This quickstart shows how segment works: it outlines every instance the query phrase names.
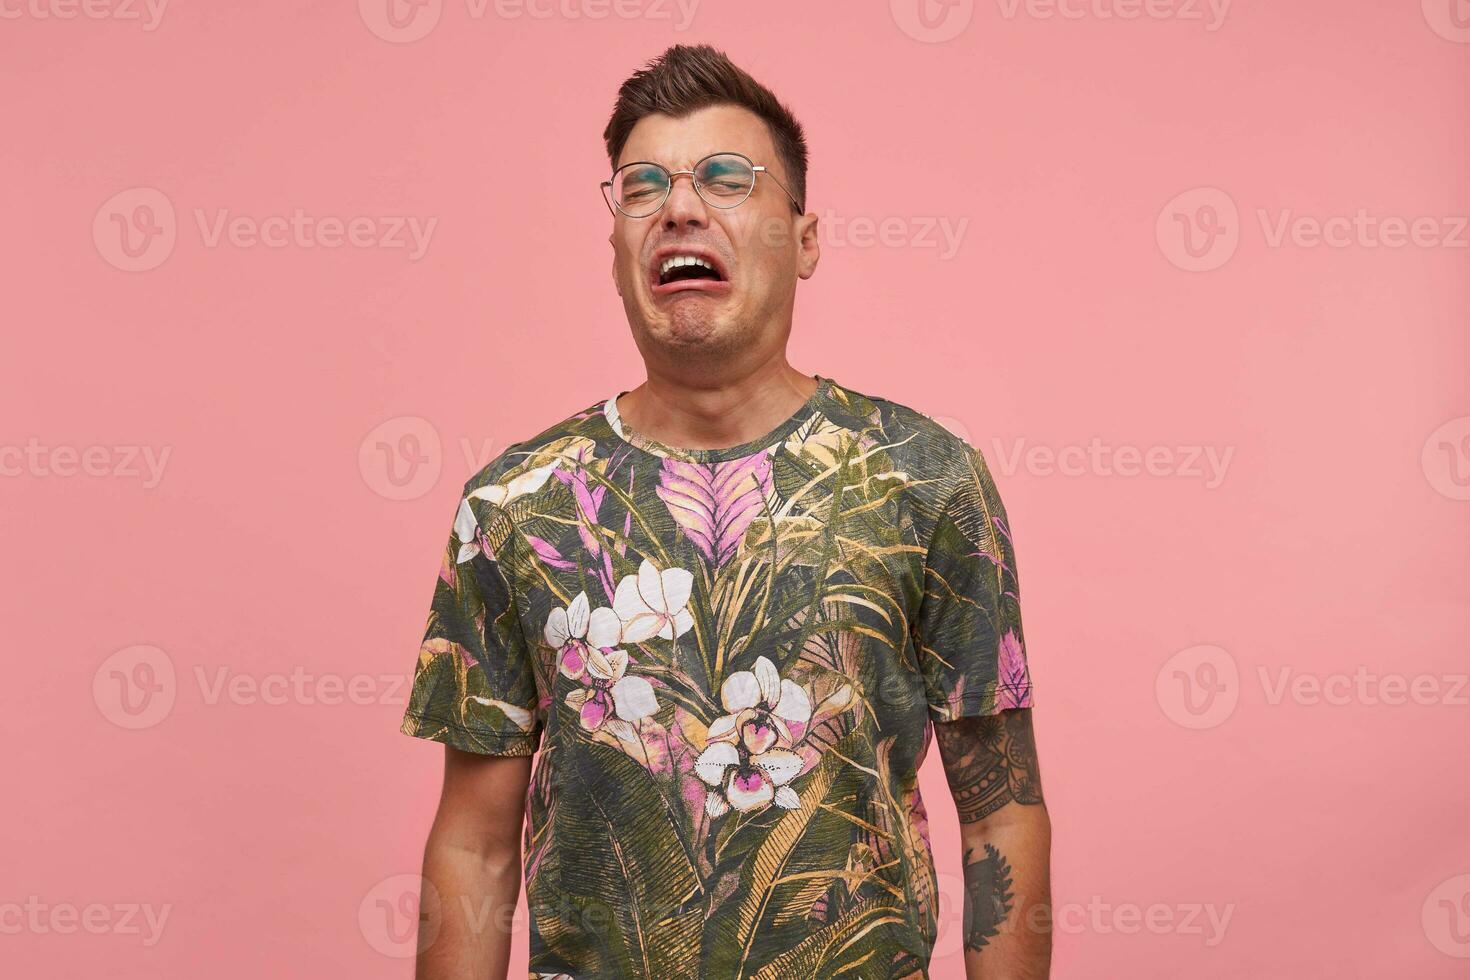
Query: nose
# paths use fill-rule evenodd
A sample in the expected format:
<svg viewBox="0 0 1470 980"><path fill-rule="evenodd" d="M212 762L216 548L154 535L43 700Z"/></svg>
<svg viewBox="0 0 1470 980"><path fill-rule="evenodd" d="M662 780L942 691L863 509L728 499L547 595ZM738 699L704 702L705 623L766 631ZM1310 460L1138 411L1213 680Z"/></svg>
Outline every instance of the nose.
<svg viewBox="0 0 1470 980"><path fill-rule="evenodd" d="M693 174L686 172L680 172L672 175L669 195L662 210L662 219L665 230L683 226L703 227L707 226L708 218L707 206L695 189ZM682 181L680 177L689 177L688 182Z"/></svg>

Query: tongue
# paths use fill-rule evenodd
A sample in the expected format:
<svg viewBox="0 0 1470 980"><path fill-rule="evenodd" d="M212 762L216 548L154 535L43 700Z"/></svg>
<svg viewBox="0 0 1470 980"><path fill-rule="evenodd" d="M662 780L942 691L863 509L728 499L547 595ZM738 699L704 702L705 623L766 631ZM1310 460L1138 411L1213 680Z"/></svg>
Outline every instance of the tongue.
<svg viewBox="0 0 1470 980"><path fill-rule="evenodd" d="M717 279L716 275L710 270L701 265L684 265L671 269L664 279L665 283L691 279Z"/></svg>

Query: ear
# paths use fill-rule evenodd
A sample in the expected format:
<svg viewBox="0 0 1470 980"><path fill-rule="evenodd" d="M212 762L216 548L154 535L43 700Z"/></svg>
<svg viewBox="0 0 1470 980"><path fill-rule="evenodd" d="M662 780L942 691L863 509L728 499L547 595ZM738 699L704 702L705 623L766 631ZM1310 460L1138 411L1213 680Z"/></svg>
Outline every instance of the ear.
<svg viewBox="0 0 1470 980"><path fill-rule="evenodd" d="M808 279L815 273L820 257L818 226L819 219L815 213L808 213L798 220L798 233L799 239L797 271L800 279Z"/></svg>
<svg viewBox="0 0 1470 980"><path fill-rule="evenodd" d="M608 240L609 244L613 247L613 256L610 269L616 292L621 298L622 294L621 287L617 274L617 258L616 247L614 241L614 236L610 233Z"/></svg>

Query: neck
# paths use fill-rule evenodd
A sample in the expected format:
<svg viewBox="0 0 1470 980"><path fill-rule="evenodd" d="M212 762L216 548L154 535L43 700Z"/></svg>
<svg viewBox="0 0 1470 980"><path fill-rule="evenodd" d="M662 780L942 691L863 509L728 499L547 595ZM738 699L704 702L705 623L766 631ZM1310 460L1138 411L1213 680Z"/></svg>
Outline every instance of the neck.
<svg viewBox="0 0 1470 980"><path fill-rule="evenodd" d="M783 357L743 374L727 373L711 377L650 371L646 381L619 397L615 407L630 429L658 442L690 449L717 449L738 445L763 435L790 417L817 390L819 380L792 367Z"/></svg>

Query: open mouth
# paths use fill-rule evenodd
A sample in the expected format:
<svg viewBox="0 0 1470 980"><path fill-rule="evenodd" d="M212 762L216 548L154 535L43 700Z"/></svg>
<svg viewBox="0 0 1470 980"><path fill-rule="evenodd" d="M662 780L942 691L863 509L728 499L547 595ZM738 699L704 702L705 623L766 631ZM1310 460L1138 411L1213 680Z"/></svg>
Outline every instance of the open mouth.
<svg viewBox="0 0 1470 980"><path fill-rule="evenodd" d="M657 261L654 278L655 285L661 287L681 283L723 283L727 280L721 265L711 257L695 253L669 253Z"/></svg>

